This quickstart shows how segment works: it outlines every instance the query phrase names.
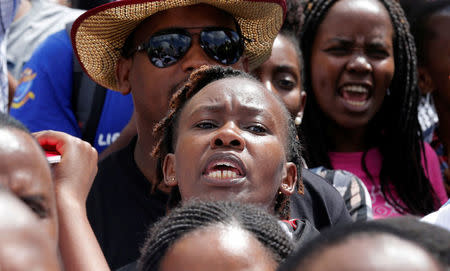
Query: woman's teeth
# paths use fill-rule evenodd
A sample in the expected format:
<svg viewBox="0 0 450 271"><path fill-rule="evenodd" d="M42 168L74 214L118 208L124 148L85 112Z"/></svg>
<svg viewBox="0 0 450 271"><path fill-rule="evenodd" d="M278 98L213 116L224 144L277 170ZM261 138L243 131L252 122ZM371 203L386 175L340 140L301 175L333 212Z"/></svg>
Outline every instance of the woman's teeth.
<svg viewBox="0 0 450 271"><path fill-rule="evenodd" d="M341 89L341 95L344 100L351 105L356 106L363 106L366 104L369 97L369 91L366 87L359 85L348 85L350 86L346 86Z"/></svg>
<svg viewBox="0 0 450 271"><path fill-rule="evenodd" d="M343 90L346 91L351 92L364 93L368 93L368 91L366 87L357 85L353 85L344 87L343 86Z"/></svg>
<svg viewBox="0 0 450 271"><path fill-rule="evenodd" d="M358 102L359 101L346 100L346 102L352 105L357 106L362 106L366 104L366 101Z"/></svg>
<svg viewBox="0 0 450 271"><path fill-rule="evenodd" d="M233 179L238 177L237 173L229 170L215 170L217 171L213 171L209 172L207 176L210 178L217 179Z"/></svg>

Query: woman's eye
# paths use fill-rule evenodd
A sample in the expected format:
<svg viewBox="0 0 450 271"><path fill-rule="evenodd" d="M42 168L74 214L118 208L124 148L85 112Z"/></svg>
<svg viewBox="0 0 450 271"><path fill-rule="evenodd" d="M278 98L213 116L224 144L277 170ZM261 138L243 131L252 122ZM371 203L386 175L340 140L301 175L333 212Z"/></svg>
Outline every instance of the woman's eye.
<svg viewBox="0 0 450 271"><path fill-rule="evenodd" d="M266 128L261 125L251 125L247 127L247 130L253 133L258 134L262 134L267 132Z"/></svg>
<svg viewBox="0 0 450 271"><path fill-rule="evenodd" d="M332 47L325 50L327 52L333 55L340 56L341 56L345 55L349 53L349 49L345 47L339 46L335 46L337 47Z"/></svg>
<svg viewBox="0 0 450 271"><path fill-rule="evenodd" d="M389 53L385 50L381 49L370 49L367 51L367 55L374 58L379 59L383 59L389 57Z"/></svg>
<svg viewBox="0 0 450 271"><path fill-rule="evenodd" d="M202 129L212 129L218 126L211 122L201 122L197 124L196 125L195 127Z"/></svg>
<svg viewBox="0 0 450 271"><path fill-rule="evenodd" d="M287 91L294 89L297 83L297 81L293 75L292 74L284 73L285 74L280 74L275 76L275 84L277 88L277 89Z"/></svg>
<svg viewBox="0 0 450 271"><path fill-rule="evenodd" d="M49 211L44 205L42 197L36 196L25 196L21 198L22 200L38 217L42 219L48 217L49 215Z"/></svg>

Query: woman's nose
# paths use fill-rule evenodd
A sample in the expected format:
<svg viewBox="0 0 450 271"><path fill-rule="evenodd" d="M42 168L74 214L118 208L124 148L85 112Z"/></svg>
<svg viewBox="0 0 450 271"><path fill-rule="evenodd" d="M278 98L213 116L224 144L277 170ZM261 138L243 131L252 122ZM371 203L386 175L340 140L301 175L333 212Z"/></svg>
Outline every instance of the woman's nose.
<svg viewBox="0 0 450 271"><path fill-rule="evenodd" d="M211 140L210 145L211 143L211 148L233 148L239 150L243 150L245 146L245 141L241 134L240 128L233 123L228 123L218 129L215 135Z"/></svg>
<svg viewBox="0 0 450 271"><path fill-rule="evenodd" d="M358 55L353 57L350 59L347 65L348 70L352 72L361 73L368 73L372 72L372 65L364 55Z"/></svg>

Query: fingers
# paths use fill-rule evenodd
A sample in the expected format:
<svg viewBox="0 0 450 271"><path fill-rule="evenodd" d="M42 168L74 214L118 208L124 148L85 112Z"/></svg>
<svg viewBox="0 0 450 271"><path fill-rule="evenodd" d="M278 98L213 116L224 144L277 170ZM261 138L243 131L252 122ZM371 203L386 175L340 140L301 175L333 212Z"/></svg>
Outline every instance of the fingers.
<svg viewBox="0 0 450 271"><path fill-rule="evenodd" d="M63 160L65 155L68 150L82 156L86 159L93 160L97 161L98 157L97 151L87 142L63 132L49 130L33 133L33 135L37 140L41 146L54 146L61 155Z"/></svg>
<svg viewBox="0 0 450 271"><path fill-rule="evenodd" d="M96 150L88 143L78 138L62 132L52 131L42 131L33 134L41 146L45 147L47 145L53 146L54 149L61 154L61 162L52 165L52 174L55 186L55 192L58 204L62 204L66 201L75 202L83 207L89 191L97 172L98 155Z"/></svg>

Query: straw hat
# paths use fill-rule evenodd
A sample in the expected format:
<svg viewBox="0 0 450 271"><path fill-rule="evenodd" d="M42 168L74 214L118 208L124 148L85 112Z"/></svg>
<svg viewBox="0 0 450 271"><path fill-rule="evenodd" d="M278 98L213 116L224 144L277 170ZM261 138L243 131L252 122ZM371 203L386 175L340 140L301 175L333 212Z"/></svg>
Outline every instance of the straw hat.
<svg viewBox="0 0 450 271"><path fill-rule="evenodd" d="M77 57L86 73L97 83L109 89L118 90L118 86L115 75L118 60L120 56L120 50L123 46L126 39L139 24L148 17L158 12L172 8L199 4L204 3L216 7L229 13L236 19L240 26L243 36L251 40L245 42L245 54L248 58L250 68L256 67L269 57L274 40L282 24L286 8L285 0L119 0L87 11L76 20L73 25L71 35L73 47Z"/></svg>

